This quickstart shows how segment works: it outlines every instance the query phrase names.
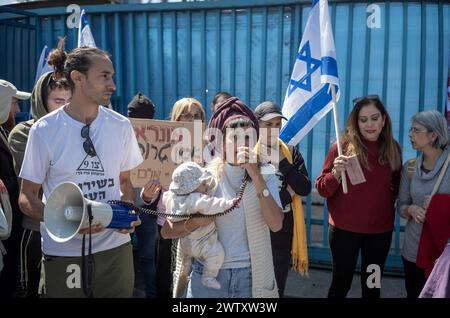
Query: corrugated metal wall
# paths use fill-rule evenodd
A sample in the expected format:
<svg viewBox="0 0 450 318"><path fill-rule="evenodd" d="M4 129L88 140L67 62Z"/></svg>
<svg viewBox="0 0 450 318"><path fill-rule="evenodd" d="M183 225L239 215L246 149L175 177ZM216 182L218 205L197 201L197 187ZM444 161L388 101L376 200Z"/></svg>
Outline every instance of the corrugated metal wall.
<svg viewBox="0 0 450 318"><path fill-rule="evenodd" d="M111 53L116 72L117 93L113 103L116 110L126 114L126 104L138 90L150 97L157 106L157 119L168 118L173 103L179 98L192 96L200 100L210 117L209 104L217 91L225 90L240 97L253 108L264 100L273 100L281 104L309 10L311 1L273 0L231 0L197 3L175 3L144 5L108 5L84 7L97 45ZM444 103L447 65L450 41L450 5L445 1L384 1L376 3L381 9L381 27L371 29L366 26L368 1L329 1L337 52L338 67L342 90L339 108L341 128L351 108L352 98L368 94L379 94L386 104L392 118L395 136L402 146L405 160L416 155L408 143L407 133L411 116L418 111L426 109L442 110ZM5 24L6 20L0 20L0 78L11 80L20 88L32 90L36 61L43 45L54 46L60 36L67 35L67 49L76 47L76 29L67 29L65 8L51 8L31 11L40 18L24 16L22 20L29 29ZM319 173L328 147L335 138L330 114L299 145L306 159L309 173L315 179ZM327 237L326 208L319 218L312 217L310 196L308 202L308 239L311 246L315 244L311 234L316 225L322 239L318 245L321 249L315 252L319 260L329 261ZM389 258L388 266L400 267L399 251L400 245L399 220L394 243L395 258ZM0 19L6 16L0 12Z"/></svg>
<svg viewBox="0 0 450 318"><path fill-rule="evenodd" d="M36 14L8 8L0 7L0 78L8 80L14 83L24 90L31 90L34 83L36 65L38 53L36 51L37 46L36 39L36 30L39 19ZM19 18L12 19L6 19L2 20L2 17L9 14Z"/></svg>

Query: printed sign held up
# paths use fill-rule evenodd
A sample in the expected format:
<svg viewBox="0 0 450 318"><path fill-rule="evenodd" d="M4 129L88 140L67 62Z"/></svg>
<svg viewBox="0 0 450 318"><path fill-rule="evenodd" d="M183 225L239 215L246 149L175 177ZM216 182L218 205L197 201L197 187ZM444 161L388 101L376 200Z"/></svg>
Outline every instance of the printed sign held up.
<svg viewBox="0 0 450 318"><path fill-rule="evenodd" d="M144 119L136 119L130 118L144 161L141 165L131 171L131 180L134 187L142 187L148 182L152 180L158 180L162 186L169 186L173 170L180 164L186 161L194 161L202 165L203 135L204 126L202 122L198 121L194 122L178 122Z"/></svg>
<svg viewBox="0 0 450 318"><path fill-rule="evenodd" d="M352 155L354 156L346 157L348 158L349 166L346 171L352 185L357 185L366 182L366 180L360 164L358 159L356 155Z"/></svg>

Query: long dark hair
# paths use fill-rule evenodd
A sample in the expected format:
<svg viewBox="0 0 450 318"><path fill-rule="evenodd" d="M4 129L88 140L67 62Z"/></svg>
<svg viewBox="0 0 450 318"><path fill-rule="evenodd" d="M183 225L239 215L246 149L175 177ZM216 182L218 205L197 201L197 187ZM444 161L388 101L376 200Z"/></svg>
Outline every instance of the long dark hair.
<svg viewBox="0 0 450 318"><path fill-rule="evenodd" d="M369 105L372 105L377 108L385 119L385 123L377 140L380 142L380 153L379 160L380 164L389 164L392 170L395 170L399 168L401 164L400 154L398 145L393 138L392 129L392 125L390 117L385 107L379 98L370 98L366 97L359 100L356 103L346 122L343 143L345 146L344 155L357 155L359 160L363 166L370 169L367 156L367 149L363 142L363 138L359 129L358 120L359 114L362 108Z"/></svg>

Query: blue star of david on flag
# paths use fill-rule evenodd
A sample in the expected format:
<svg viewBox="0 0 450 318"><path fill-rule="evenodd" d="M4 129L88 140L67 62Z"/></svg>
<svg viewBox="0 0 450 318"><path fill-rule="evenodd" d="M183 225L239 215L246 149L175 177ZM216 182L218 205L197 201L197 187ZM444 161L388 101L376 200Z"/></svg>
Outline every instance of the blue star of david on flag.
<svg viewBox="0 0 450 318"><path fill-rule="evenodd" d="M293 79L290 80L288 91L288 97L292 94L294 90L299 89L308 90L310 93L311 89L311 75L321 66L321 61L313 58L311 55L309 40L301 49L299 55L298 53L297 59L306 63L306 73L301 79L297 81Z"/></svg>
<svg viewBox="0 0 450 318"><path fill-rule="evenodd" d="M313 0L312 5L299 48L289 83L287 88L282 110L283 114L289 120L283 126L279 138L287 144L296 146L308 133L333 107L331 85L335 85L336 98L338 102L340 94L335 48L327 0Z"/></svg>
<svg viewBox="0 0 450 318"><path fill-rule="evenodd" d="M96 46L95 41L85 15L85 10L82 10L80 17L78 29L78 42L77 47L82 47L84 46L91 47L95 48Z"/></svg>

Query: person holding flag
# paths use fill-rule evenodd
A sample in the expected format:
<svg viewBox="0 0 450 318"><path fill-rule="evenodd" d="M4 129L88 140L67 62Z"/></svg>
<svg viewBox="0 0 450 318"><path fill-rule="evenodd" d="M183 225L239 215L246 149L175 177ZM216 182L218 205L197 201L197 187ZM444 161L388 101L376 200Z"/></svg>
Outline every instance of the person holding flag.
<svg viewBox="0 0 450 318"><path fill-rule="evenodd" d="M333 275L328 297L344 298L350 289L359 254L361 250L361 285L363 298L380 298L381 276L391 243L395 214L395 203L398 193L402 163L400 147L393 138L391 120L381 100L376 96L366 96L354 100L354 107L346 123L344 136L341 142L344 155L338 155L337 142L332 145L326 157L321 174L317 179L315 185L320 195L326 198L329 212L329 241L333 264ZM344 194L341 184L341 175L345 172L356 170L361 165L359 178L348 184L348 194ZM374 271L377 276L372 278Z"/></svg>
<svg viewBox="0 0 450 318"><path fill-rule="evenodd" d="M322 172L315 183L320 195L326 197L330 215L330 243L333 261L333 278L328 297L345 297L350 287L360 248L363 253L362 279L363 297L380 297L380 288L370 289L365 282L368 276L366 269L369 264L377 264L382 271L389 250L394 220L394 204L400 180L401 162L400 150L392 136L391 122L386 110L379 99L367 97L355 100L354 108L346 124L344 139L340 139L336 104L340 97L339 81L335 48L327 0L313 0L311 9L287 91L283 106L283 114L288 120L284 125L280 133L280 139L287 144L296 145L302 140L320 119L333 109L337 142L331 146L325 161ZM347 158L354 154L363 165L362 169L366 182L348 187L345 172L349 164Z"/></svg>

